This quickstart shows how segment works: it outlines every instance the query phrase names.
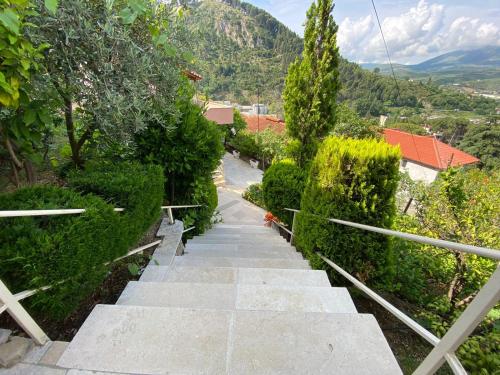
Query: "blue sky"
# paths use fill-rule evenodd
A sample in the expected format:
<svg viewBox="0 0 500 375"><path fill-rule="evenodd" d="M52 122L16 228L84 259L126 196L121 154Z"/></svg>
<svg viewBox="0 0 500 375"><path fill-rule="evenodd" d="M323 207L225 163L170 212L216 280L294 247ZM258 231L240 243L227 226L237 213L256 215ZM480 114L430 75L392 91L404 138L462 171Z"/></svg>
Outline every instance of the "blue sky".
<svg viewBox="0 0 500 375"><path fill-rule="evenodd" d="M490 0L468 1L462 0L375 0L378 12L391 55L394 61L401 63L416 63L446 52L458 49L470 49L487 45L500 45L500 0ZM334 17L339 26L338 41L342 55L353 61L360 62L387 62L382 42L370 0L337 0L334 12ZM312 0L246 0L270 13L293 30L302 35L306 12Z"/></svg>

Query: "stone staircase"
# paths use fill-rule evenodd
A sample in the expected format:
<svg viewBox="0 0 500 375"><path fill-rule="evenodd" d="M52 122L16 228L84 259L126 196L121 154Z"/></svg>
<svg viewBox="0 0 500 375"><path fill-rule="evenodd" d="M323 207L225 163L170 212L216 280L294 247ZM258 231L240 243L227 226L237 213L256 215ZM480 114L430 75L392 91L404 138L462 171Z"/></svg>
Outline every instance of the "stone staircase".
<svg viewBox="0 0 500 375"><path fill-rule="evenodd" d="M346 288L332 288L325 272L312 270L306 260L272 229L257 225L238 225L218 224L204 235L196 237L187 242L183 255L177 255L181 231L168 234L139 280L130 282L115 305L97 305L57 363L62 368L129 374L377 374L401 374L400 369L373 315L358 313Z"/></svg>

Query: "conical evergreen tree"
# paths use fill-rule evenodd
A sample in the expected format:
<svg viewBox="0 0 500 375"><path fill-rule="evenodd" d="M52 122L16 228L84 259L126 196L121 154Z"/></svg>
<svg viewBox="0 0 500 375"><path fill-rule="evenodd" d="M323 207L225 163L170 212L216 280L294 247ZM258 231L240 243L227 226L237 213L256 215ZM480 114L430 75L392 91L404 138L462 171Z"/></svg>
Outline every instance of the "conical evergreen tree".
<svg viewBox="0 0 500 375"><path fill-rule="evenodd" d="M327 134L335 125L336 101L337 93L339 89L339 55L336 40L336 36L338 28L333 18L332 13L334 6L333 0L318 0L313 3L308 11L304 39L304 49L301 58L298 58L290 65L283 94L286 125L289 135L299 143L294 155L299 165L304 166L316 153L318 141Z"/></svg>

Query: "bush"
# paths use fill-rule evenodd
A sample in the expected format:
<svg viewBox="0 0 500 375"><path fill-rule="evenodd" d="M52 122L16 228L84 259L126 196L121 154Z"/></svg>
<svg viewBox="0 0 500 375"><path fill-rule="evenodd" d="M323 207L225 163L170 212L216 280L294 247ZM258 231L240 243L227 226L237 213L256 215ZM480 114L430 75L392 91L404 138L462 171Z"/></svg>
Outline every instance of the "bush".
<svg viewBox="0 0 500 375"><path fill-rule="evenodd" d="M168 118L161 122L151 122L146 129L136 135L136 157L144 163L158 164L163 168L166 180L165 187L165 197L170 205L181 205L204 204L204 208L192 208L184 210L176 210L175 214L179 219L186 221L186 225L194 225L196 229L193 233L202 233L210 223L217 204L216 191L212 179L212 172L217 168L224 153L224 148L222 142L222 132L217 124L206 119L203 115L201 108L190 101L194 94L189 89L187 93L180 93L177 104L181 117Z"/></svg>
<svg viewBox="0 0 500 375"><path fill-rule="evenodd" d="M217 189L212 179L210 178L199 178L195 183L192 190L193 194L189 197L189 201L184 202L183 204L190 205L201 205L201 207L176 210L176 216L182 220L186 229L195 225L195 229L187 233L189 237L201 233L210 228L215 211L218 205L218 200Z"/></svg>
<svg viewBox="0 0 500 375"><path fill-rule="evenodd" d="M252 203L260 207L265 209L266 207L264 200L263 194L262 185L261 183L256 183L249 186L248 187L243 194L243 198Z"/></svg>
<svg viewBox="0 0 500 375"><path fill-rule="evenodd" d="M24 302L36 312L47 314L56 319L63 319L102 282L106 274L104 263L123 255L127 249L123 246L120 213L114 213L112 205L106 203L100 198L92 195L82 196L73 190L48 186L36 186L17 190L13 193L0 195L0 209L7 210L72 208L86 208L87 212L77 215L8 218L0 219L0 236L1 240L0 263L0 277L14 293L27 289L38 288L64 281L45 292L37 293Z"/></svg>
<svg viewBox="0 0 500 375"><path fill-rule="evenodd" d="M285 160L275 163L265 172L263 179L263 196L266 207L283 222L290 226L292 225L293 217L293 213L283 209L286 208L300 208L301 197L305 186L305 172L300 168L290 158Z"/></svg>
<svg viewBox="0 0 500 375"><path fill-rule="evenodd" d="M88 164L84 171L74 171L69 174L69 185L84 194L93 194L101 196L115 207L120 207L126 209L120 216L123 230L122 239L126 247L130 246L137 242L148 228L157 221L160 216L163 199L164 180L162 167L153 165L142 165L138 163L123 163L114 163Z"/></svg>
<svg viewBox="0 0 500 375"><path fill-rule="evenodd" d="M398 182L400 153L398 149L378 140L370 139L359 140L333 137L328 137L322 144L311 166L307 183L301 202L301 213L297 215L296 230L296 239L298 245L312 261L314 267L322 264L313 252L317 250L363 281L372 280L380 280L391 275L393 271L389 237L329 222L324 218L334 218L387 228L391 227L395 213L395 194Z"/></svg>
<svg viewBox="0 0 500 375"><path fill-rule="evenodd" d="M230 139L228 143L242 154L251 158L258 159L259 157L260 150L255 137L250 131L246 130L242 130L236 134L237 135Z"/></svg>

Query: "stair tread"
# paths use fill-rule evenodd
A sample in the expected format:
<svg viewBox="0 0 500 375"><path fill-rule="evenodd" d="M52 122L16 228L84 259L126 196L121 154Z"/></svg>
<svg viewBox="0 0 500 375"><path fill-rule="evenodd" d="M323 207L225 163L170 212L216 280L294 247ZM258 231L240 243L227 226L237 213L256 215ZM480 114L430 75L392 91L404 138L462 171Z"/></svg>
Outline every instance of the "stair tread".
<svg viewBox="0 0 500 375"><path fill-rule="evenodd" d="M269 250L256 248L254 249L240 249L236 248L230 249L221 249L217 247L210 249L197 248L190 247L185 249L184 256L189 255L211 257L229 257L252 258L280 258L299 259L303 259L301 254L291 249L277 250Z"/></svg>
<svg viewBox="0 0 500 375"><path fill-rule="evenodd" d="M176 256L173 265L178 266L188 266L211 267L263 268L276 268L281 269L285 268L300 269L310 269L308 261L295 259L249 258L227 257L213 257L191 256Z"/></svg>
<svg viewBox="0 0 500 375"><path fill-rule="evenodd" d="M205 310L111 305L97 305L58 362L58 366L86 370L144 374L163 374L167 373L190 374L333 374L401 374L398 365L373 316L362 314L342 314L248 311Z"/></svg>
<svg viewBox="0 0 500 375"><path fill-rule="evenodd" d="M146 269L140 279L141 282L190 282L213 283L227 283L231 284L235 283L256 285L323 286L327 287L331 286L325 271L315 270L289 269L257 268L242 268L200 267L178 266L174 267L149 265Z"/></svg>
<svg viewBox="0 0 500 375"><path fill-rule="evenodd" d="M117 305L124 305L194 308L205 309L292 311L341 313L357 313L356 309L346 288L318 287L258 285L233 284L181 283L141 282L131 281L127 286L118 300Z"/></svg>

